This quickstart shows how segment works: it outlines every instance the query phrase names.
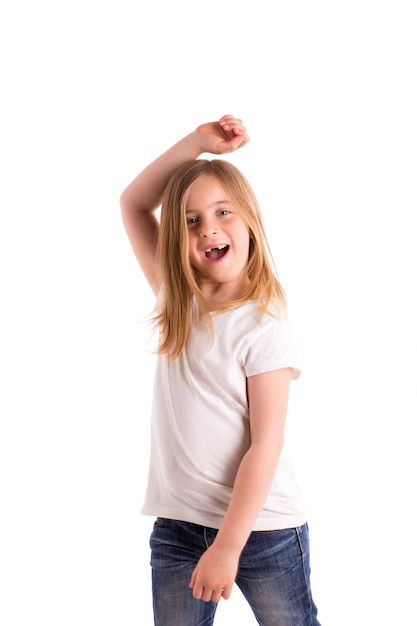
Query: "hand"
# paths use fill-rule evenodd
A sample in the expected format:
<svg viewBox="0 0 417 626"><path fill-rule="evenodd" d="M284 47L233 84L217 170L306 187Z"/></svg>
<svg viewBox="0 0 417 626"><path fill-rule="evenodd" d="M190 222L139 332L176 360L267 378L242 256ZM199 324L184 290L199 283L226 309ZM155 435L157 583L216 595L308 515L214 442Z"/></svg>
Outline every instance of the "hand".
<svg viewBox="0 0 417 626"><path fill-rule="evenodd" d="M195 132L200 147L202 152L206 152L214 154L223 154L232 152L248 143L250 139L246 132L246 128L242 125L242 121L230 115L225 115L217 122L206 123L198 127Z"/></svg>
<svg viewBox="0 0 417 626"><path fill-rule="evenodd" d="M239 560L239 556L234 552L216 548L215 543L206 550L202 556L193 572L189 586L193 589L193 597L208 602L208 601L219 602L221 598L227 599L230 597L237 572Z"/></svg>

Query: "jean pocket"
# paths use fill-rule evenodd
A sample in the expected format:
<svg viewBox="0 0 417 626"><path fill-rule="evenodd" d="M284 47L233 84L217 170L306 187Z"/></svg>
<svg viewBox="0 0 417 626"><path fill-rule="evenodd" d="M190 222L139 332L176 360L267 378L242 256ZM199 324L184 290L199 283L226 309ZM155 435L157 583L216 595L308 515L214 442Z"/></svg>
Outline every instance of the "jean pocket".
<svg viewBox="0 0 417 626"><path fill-rule="evenodd" d="M154 529L160 527L164 525L164 524L167 520L167 518L159 517L157 517L154 523L153 527Z"/></svg>

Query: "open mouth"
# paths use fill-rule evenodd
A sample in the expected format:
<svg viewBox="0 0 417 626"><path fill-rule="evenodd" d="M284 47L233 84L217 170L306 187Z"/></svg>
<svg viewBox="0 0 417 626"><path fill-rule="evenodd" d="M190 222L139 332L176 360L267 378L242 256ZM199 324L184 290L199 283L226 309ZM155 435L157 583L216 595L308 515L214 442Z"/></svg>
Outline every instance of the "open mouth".
<svg viewBox="0 0 417 626"><path fill-rule="evenodd" d="M205 256L210 259L212 260L216 260L222 258L227 252L229 248L229 245L224 244L220 245L221 246L211 248L211 249L205 251Z"/></svg>

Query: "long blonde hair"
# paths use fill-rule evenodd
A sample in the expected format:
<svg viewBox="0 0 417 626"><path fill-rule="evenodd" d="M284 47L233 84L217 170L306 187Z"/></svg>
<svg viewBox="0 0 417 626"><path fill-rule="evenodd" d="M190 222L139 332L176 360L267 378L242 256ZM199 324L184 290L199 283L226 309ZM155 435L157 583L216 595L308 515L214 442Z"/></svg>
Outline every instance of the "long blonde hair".
<svg viewBox="0 0 417 626"><path fill-rule="evenodd" d="M178 169L168 183L163 197L158 242L158 259L161 276L161 287L162 297L153 321L160 332L157 353L167 353L172 360L179 356L187 341L192 315L192 299L195 297L200 315L206 318L211 329L212 325L209 307L200 289L197 276L190 263L188 243L188 230L185 214L189 191L194 182L204 176L214 177L223 187L238 214L248 228L250 236L247 272L249 280L248 286L240 297L217 308L216 312L230 310L250 300L255 300L259 302L260 318L268 311L269 304L273 304L282 314L286 315L286 298L278 277L266 236L259 206L253 191L244 175L231 163L218 159L209 160L199 159L188 162Z"/></svg>

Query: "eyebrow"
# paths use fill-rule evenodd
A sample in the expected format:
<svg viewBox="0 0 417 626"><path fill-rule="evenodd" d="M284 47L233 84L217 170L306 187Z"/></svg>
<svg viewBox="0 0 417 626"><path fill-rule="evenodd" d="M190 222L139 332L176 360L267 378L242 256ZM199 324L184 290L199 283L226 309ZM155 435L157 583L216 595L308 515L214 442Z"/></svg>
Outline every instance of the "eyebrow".
<svg viewBox="0 0 417 626"><path fill-rule="evenodd" d="M228 200L220 200L218 201L217 201L211 205L207 208L217 208L217 207L226 205L228 206L232 206L232 203ZM197 208L196 210L186 209L186 212L184 213L188 214L196 212Z"/></svg>

